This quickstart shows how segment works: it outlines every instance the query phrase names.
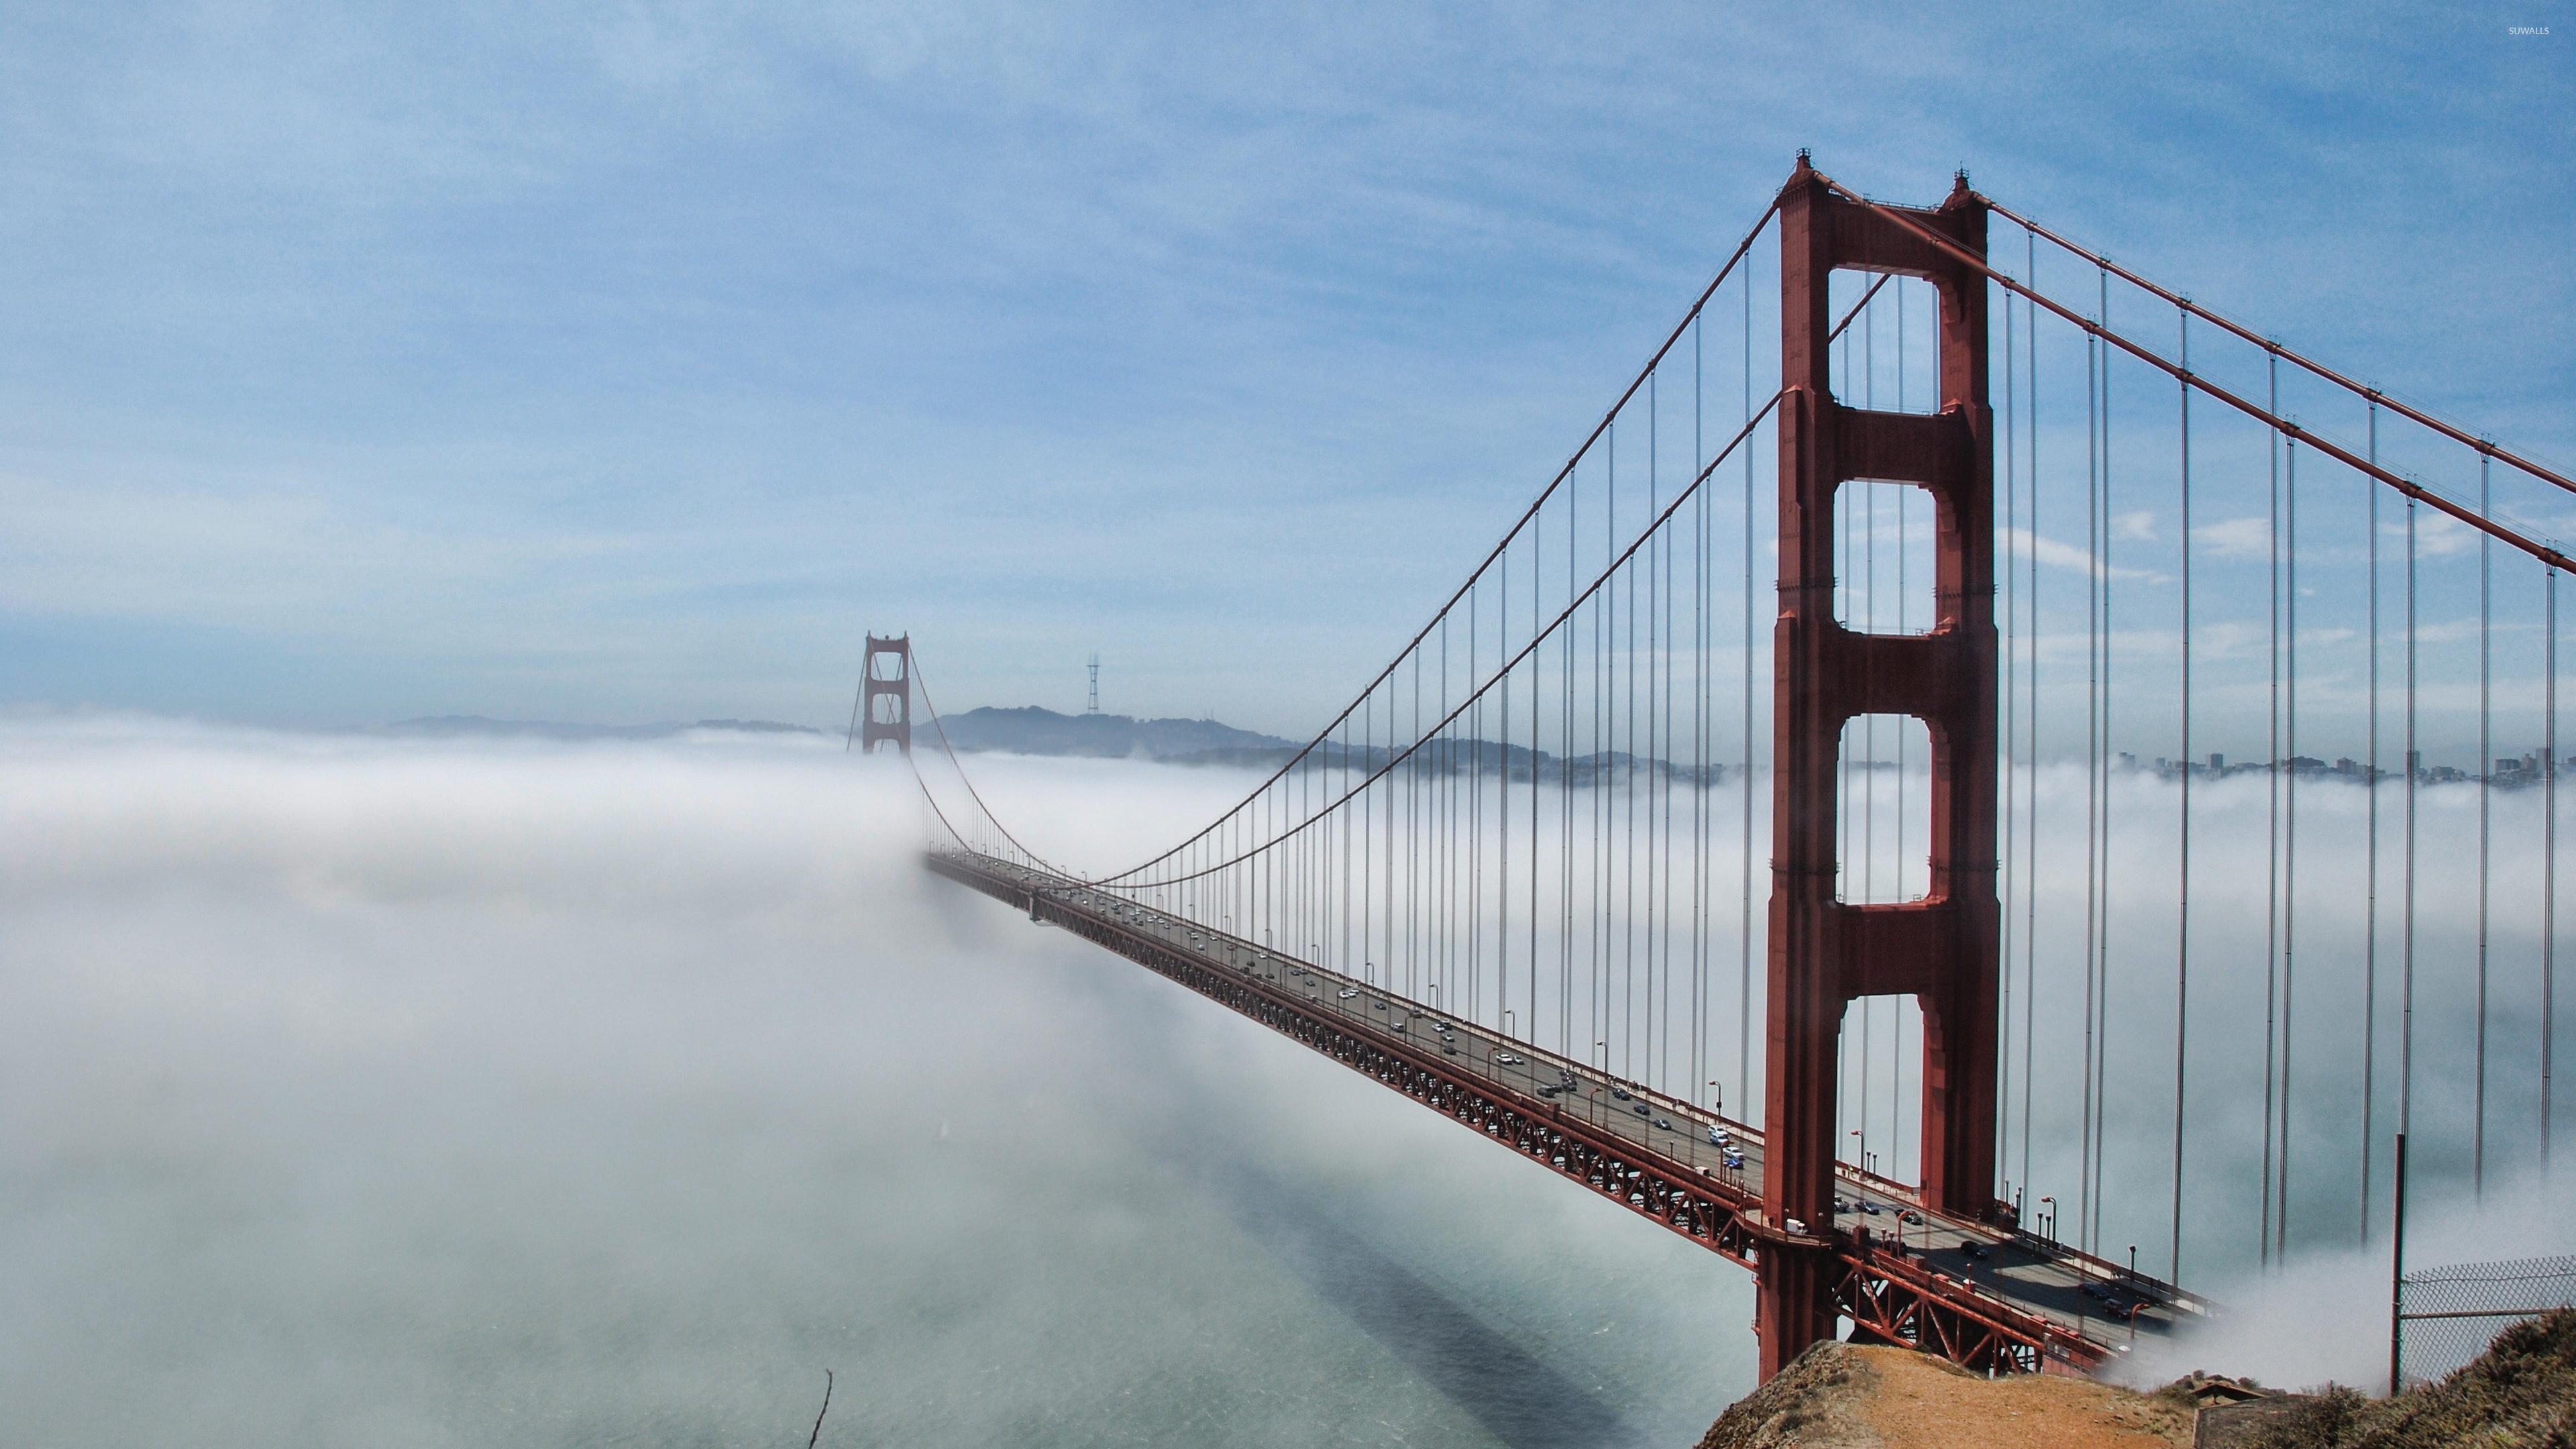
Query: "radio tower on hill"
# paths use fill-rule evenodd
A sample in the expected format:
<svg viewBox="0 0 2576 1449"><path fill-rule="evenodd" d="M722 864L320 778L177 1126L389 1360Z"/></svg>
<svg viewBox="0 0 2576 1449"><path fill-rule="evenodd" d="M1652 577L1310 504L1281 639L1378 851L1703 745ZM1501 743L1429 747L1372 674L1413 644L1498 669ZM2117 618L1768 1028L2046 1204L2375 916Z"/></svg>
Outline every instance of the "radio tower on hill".
<svg viewBox="0 0 2576 1449"><path fill-rule="evenodd" d="M1088 663L1089 675L1088 714L1096 715L1100 713L1099 692L1098 688L1099 682L1100 658L1096 652L1090 656Z"/></svg>

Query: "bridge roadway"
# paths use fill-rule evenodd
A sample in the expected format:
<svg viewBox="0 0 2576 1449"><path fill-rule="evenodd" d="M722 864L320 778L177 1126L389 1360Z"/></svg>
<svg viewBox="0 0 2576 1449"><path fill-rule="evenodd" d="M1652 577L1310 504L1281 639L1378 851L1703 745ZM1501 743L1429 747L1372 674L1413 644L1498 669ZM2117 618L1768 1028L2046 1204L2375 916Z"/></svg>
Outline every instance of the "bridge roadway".
<svg viewBox="0 0 2576 1449"><path fill-rule="evenodd" d="M2024 1231L1927 1214L1909 1186L1838 1163L1836 1223L1768 1222L1762 1206L1760 1130L1435 1010L1372 984L1073 881L992 857L950 849L927 855L931 870L1099 944L1355 1068L1750 1269L1768 1242L1829 1249L1841 1270L1835 1299L1855 1338L1905 1344L1978 1369L2089 1373L2127 1352L2138 1336L2163 1336L2212 1311L2207 1300Z"/></svg>

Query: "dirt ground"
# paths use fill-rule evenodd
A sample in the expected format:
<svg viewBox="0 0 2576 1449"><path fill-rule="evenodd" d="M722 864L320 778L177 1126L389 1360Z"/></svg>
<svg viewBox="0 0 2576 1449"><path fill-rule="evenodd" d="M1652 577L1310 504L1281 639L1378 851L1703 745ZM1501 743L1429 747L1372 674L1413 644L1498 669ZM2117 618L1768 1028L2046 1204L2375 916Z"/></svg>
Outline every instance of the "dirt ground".
<svg viewBox="0 0 2576 1449"><path fill-rule="evenodd" d="M2098 1383L2050 1375L2025 1375L1991 1381L1920 1353L1889 1347L1820 1344L1755 1394L1727 1410L1702 1441L1702 1449L1979 1449L1983 1446L2029 1446L2034 1449L2177 1449L2191 1442L2191 1412L2166 1401Z"/></svg>

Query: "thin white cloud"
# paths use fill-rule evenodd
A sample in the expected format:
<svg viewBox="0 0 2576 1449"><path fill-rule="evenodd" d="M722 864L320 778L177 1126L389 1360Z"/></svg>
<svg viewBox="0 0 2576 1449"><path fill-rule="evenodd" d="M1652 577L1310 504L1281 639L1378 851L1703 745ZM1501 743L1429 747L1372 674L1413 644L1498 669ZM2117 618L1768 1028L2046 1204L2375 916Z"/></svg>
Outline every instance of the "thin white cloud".
<svg viewBox="0 0 2576 1449"><path fill-rule="evenodd" d="M2273 535L2270 520L2260 516L2231 519L2193 528L2194 545L2220 558L2267 558L2271 552Z"/></svg>
<svg viewBox="0 0 2576 1449"><path fill-rule="evenodd" d="M2001 540L2011 552L2035 559L2047 567L2108 579L2128 579L2163 582L2164 576L2155 572L2118 565L2104 565L2081 549L2019 528L2001 530Z"/></svg>
<svg viewBox="0 0 2576 1449"><path fill-rule="evenodd" d="M2425 508L2417 510L2414 519L2415 547L2419 556L2434 558L2455 557L2472 552L2485 535L2435 510ZM2408 536L2408 524L2402 521L2381 523L2381 534L2388 539L2402 541Z"/></svg>

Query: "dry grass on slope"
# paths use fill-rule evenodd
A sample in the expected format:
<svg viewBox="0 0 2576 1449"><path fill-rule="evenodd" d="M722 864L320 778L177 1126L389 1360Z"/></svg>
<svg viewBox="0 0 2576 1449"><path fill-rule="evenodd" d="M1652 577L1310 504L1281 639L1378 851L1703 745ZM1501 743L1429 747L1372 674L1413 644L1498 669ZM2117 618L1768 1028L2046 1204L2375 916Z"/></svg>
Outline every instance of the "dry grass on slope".
<svg viewBox="0 0 2576 1449"><path fill-rule="evenodd" d="M2555 1449L2576 1445L2576 1311L2561 1310L2504 1330L2485 1354L2441 1381L2411 1389L2393 1399L2372 1401L2349 1389L2332 1385L2239 1441L2250 1449Z"/></svg>
<svg viewBox="0 0 2576 1449"><path fill-rule="evenodd" d="M2098 1383L2052 1375L2023 1375L1991 1381L1941 1360L1901 1348L1825 1343L1816 1345L1761 1389L1727 1410L1702 1441L1699 1449L1985 1449L1989 1446L2028 1446L2032 1449L2165 1449L2191 1442L2191 1409L2187 1401L2164 1395L2144 1395Z"/></svg>

